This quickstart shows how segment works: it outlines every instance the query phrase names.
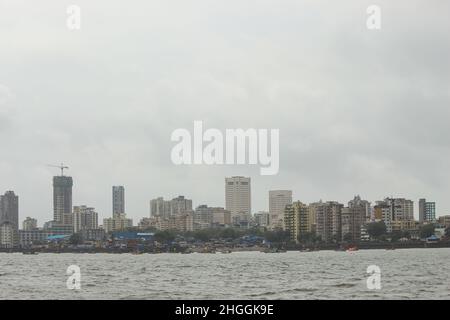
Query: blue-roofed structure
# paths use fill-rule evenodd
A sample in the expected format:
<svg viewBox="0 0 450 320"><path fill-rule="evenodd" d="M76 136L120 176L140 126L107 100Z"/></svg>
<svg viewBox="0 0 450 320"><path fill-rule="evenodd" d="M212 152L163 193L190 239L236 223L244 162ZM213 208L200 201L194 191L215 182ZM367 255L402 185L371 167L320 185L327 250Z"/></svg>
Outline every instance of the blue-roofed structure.
<svg viewBox="0 0 450 320"><path fill-rule="evenodd" d="M114 231L113 236L115 240L136 240L149 241L153 240L154 233L150 233L132 232L115 232Z"/></svg>
<svg viewBox="0 0 450 320"><path fill-rule="evenodd" d="M51 235L47 237L47 240L50 241L58 241L67 239L71 236L69 235Z"/></svg>

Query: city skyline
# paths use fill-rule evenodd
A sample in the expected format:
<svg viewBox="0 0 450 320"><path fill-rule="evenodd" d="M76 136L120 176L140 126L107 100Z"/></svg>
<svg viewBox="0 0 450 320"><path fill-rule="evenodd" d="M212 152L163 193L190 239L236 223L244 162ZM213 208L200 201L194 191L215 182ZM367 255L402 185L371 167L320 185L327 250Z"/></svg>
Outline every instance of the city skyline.
<svg viewBox="0 0 450 320"><path fill-rule="evenodd" d="M122 213L135 222L143 218L152 217L152 202L159 200L170 204L181 200L184 203L190 201L189 208L186 207L177 209L177 213L194 209L204 205L211 207L222 208L226 209L226 203L229 181L244 181L249 184L249 190L252 177L236 176L225 177L225 187L222 191L224 198L223 204L212 204L206 201L195 199L191 199L186 194L169 196L167 202L163 196L159 195L147 201L148 206L146 214L138 216L132 216L126 210ZM72 186L76 190L76 181L70 176L63 175L53 176L53 219L48 218L40 219L36 216L28 214L22 214L18 209L18 225L20 229L22 222L29 217L37 220L39 228L49 221L63 222L58 218L60 214L57 209L64 206L64 203L56 190L60 190L61 186L57 184L55 190L55 181L60 184L63 178L63 184L67 185L70 189L70 194L65 196L72 200ZM98 225L102 225L101 221L108 218L114 217L120 214L114 207L125 208L126 199L125 192L126 186L116 184L111 187L113 191L110 201L112 203L110 213L100 213L95 203L87 203L75 202L71 209L69 220L70 225L74 209L89 206L89 209L96 210L96 215L98 215ZM314 204L318 202L335 202L341 204L345 204L354 201L361 201L361 193L356 193L352 196L356 197L350 201L351 196L345 200L340 200L320 198L309 201L295 197L295 193L291 189L279 190L271 189L267 191L267 203L266 208L259 210L251 209L250 215L254 215L260 212L266 212L270 214L271 197L288 196L289 200L287 204L297 201L307 204ZM364 201L368 201L373 208L390 198L395 198L401 200L405 199L412 202L413 219L421 222L421 201L430 200L421 196L419 199L412 199L406 196L398 196L386 195L375 199L371 199L363 196ZM439 210L439 205L436 205L436 201L432 200L432 202L423 202L434 206L433 207L435 218L449 214L450 213ZM12 192L15 197L20 197L14 190L6 190L5 195ZM247 191L250 198L250 202L249 206L253 207L252 193ZM231 213L236 215L237 212Z"/></svg>

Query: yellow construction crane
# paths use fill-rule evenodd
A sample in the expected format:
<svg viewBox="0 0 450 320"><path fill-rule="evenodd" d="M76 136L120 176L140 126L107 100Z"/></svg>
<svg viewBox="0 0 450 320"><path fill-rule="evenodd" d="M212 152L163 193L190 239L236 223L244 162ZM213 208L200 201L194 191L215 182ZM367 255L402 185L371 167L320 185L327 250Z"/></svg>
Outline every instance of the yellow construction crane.
<svg viewBox="0 0 450 320"><path fill-rule="evenodd" d="M61 176L65 175L64 174L64 169L69 169L69 167L64 165L62 162L61 165L48 165L46 166L52 167L56 167L60 169L61 171Z"/></svg>

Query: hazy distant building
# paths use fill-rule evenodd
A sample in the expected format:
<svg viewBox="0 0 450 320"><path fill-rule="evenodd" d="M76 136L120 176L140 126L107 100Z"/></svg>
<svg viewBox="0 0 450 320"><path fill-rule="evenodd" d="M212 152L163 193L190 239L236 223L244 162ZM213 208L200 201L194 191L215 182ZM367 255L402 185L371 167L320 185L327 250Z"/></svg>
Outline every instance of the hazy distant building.
<svg viewBox="0 0 450 320"><path fill-rule="evenodd" d="M446 227L450 227L450 215L443 215L445 216L440 216L439 219L439 224L440 224Z"/></svg>
<svg viewBox="0 0 450 320"><path fill-rule="evenodd" d="M225 178L225 209L230 211L232 218L235 216L244 214L251 215L251 180L249 177L236 176L228 178Z"/></svg>
<svg viewBox="0 0 450 320"><path fill-rule="evenodd" d="M43 232L44 231L45 231L52 234L53 235L72 235L73 233L73 225L69 224L65 224L60 222L54 221L49 221L44 224Z"/></svg>
<svg viewBox="0 0 450 320"><path fill-rule="evenodd" d="M231 223L231 213L223 208L219 207L209 207L206 205L199 205L193 213L194 223L194 229L203 229L213 227L218 227L229 226Z"/></svg>
<svg viewBox="0 0 450 320"><path fill-rule="evenodd" d="M72 214L72 192L73 182L72 177L66 176L54 176L53 179L53 199L54 221L63 224L71 224Z"/></svg>
<svg viewBox="0 0 450 320"><path fill-rule="evenodd" d="M73 223L74 233L78 233L82 230L98 229L98 213L92 208L83 205L81 206L74 206L73 211Z"/></svg>
<svg viewBox="0 0 450 320"><path fill-rule="evenodd" d="M187 211L192 211L192 201L191 199L187 199L183 196L178 196L178 197L171 200L170 203L171 216L175 215L179 215Z"/></svg>
<svg viewBox="0 0 450 320"><path fill-rule="evenodd" d="M283 228L283 219L285 211L285 207L292 204L292 190L270 190L269 193L269 204L270 224L271 228Z"/></svg>
<svg viewBox="0 0 450 320"><path fill-rule="evenodd" d="M46 230L36 229L33 230L19 230L19 240L20 246L25 247L32 245L43 244L47 243L47 238L52 235L54 234Z"/></svg>
<svg viewBox="0 0 450 320"><path fill-rule="evenodd" d="M436 221L436 206L435 202L427 202L426 199L420 199L419 202L419 222L421 223L428 222L432 222Z"/></svg>
<svg viewBox="0 0 450 320"><path fill-rule="evenodd" d="M167 219L170 217L171 213L171 201L165 201L163 197L159 197L150 201L150 217L164 217L162 218Z"/></svg>
<svg viewBox="0 0 450 320"><path fill-rule="evenodd" d="M15 195L14 191L7 191L5 194L0 196L0 224L6 223L6 222L11 224L15 230L18 230L19 224L19 199L17 195Z"/></svg>
<svg viewBox="0 0 450 320"><path fill-rule="evenodd" d="M103 220L103 227L106 233L117 231L123 231L129 228L133 227L133 223L132 219L127 218L125 213L120 213L122 214L116 214L115 217L111 218L107 218Z"/></svg>
<svg viewBox="0 0 450 320"><path fill-rule="evenodd" d="M125 213L125 190L123 186L113 186L112 189L112 199L113 217L119 214L124 213Z"/></svg>
<svg viewBox="0 0 450 320"><path fill-rule="evenodd" d="M36 230L37 228L37 220L33 218L29 217L28 217L23 221L22 226L23 230L26 231Z"/></svg>
<svg viewBox="0 0 450 320"><path fill-rule="evenodd" d="M270 220L270 216L269 212L264 211L260 211L254 214L255 223L257 226L264 227L269 227Z"/></svg>

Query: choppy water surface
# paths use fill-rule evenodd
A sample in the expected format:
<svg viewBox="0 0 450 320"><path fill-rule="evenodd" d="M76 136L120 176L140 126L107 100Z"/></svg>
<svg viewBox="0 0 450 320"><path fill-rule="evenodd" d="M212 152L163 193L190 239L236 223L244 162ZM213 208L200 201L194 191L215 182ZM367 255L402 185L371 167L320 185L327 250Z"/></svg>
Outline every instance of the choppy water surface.
<svg viewBox="0 0 450 320"><path fill-rule="evenodd" d="M245 252L226 254L145 254L140 255L122 254L49 254L29 255L0 253L0 299L450 299L450 249L403 249L394 251L380 250L363 250L351 253L330 251L273 253ZM74 264L81 268L81 290L68 290L66 286L66 268ZM368 290L366 283L368 265L378 265L381 269L381 290Z"/></svg>

